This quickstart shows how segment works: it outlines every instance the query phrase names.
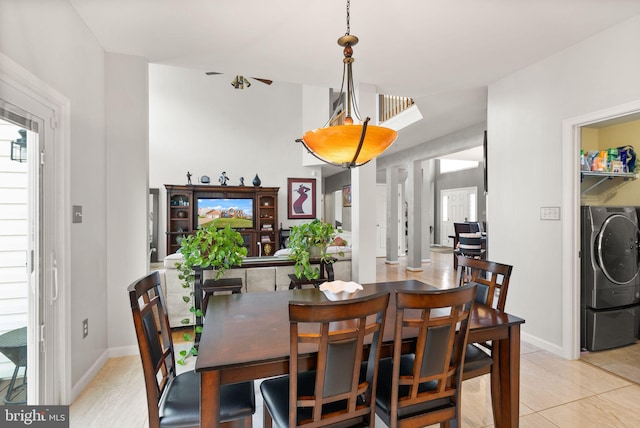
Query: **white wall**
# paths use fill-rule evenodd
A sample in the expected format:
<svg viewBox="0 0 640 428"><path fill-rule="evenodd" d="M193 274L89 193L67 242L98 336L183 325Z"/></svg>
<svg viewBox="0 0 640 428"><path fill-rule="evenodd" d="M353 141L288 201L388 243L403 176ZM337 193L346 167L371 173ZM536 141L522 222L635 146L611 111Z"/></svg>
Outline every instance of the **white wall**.
<svg viewBox="0 0 640 428"><path fill-rule="evenodd" d="M522 332L549 350L559 353L571 346L572 338L563 334L562 323L571 303L563 300L563 288L571 285L562 282L564 270L577 261L577 253L564 257L563 247L572 243L563 241L563 228L573 228L577 219L563 217L563 221L540 221L540 206L561 206L569 198L569 207L580 202L571 191L563 193L562 184L563 170L576 164L579 155L577 151L567 158L563 158L563 120L640 99L640 57L637 53L637 42L640 38L640 15L626 22L601 33L543 61L504 78L489 87L488 110L488 154L490 207L488 221L492 225L490 249L493 259L514 265L508 300L508 311L526 319Z"/></svg>
<svg viewBox="0 0 640 428"><path fill-rule="evenodd" d="M233 88L230 83L234 76L224 74L207 76L204 72L163 65L151 64L149 76L150 106L149 134L150 142L150 187L160 188L160 203L159 260L166 254L166 199L165 184L187 184L186 171L191 172L193 185L201 175L209 175L212 184L217 185L220 173L225 171L230 179L227 185L238 185L240 177L244 177L245 185L251 186L254 176L258 174L264 187L280 187L278 220L286 227L301 222L287 219L287 178L317 178L316 191L321 193L321 177L319 168L302 167L302 151L295 139L302 137L302 85L274 82L270 87L254 80L251 87L241 90ZM321 217L321 206L317 203L317 215Z"/></svg>
<svg viewBox="0 0 640 428"><path fill-rule="evenodd" d="M144 58L115 54L106 54L106 96L107 180L107 255L108 269L107 273L108 295L108 346L112 353L118 353L117 348L124 347L120 353L127 354L137 351L137 344L126 287L133 281L146 274L149 266L148 249L148 153L148 63Z"/></svg>
<svg viewBox="0 0 640 428"><path fill-rule="evenodd" d="M0 5L0 52L70 101L69 137L70 141L70 181L68 191L70 204L83 206L83 223L70 225L70 254L62 255L69 260L70 274L69 295L71 347L70 351L71 383L76 393L105 359L110 340L117 345L121 334L124 341L132 339L130 333L122 328L131 318L120 305L127 302L124 296L131 277L138 274L142 265L147 262L146 241L136 242L140 238L130 231L139 226L143 234L146 229L146 163L144 134L145 122L133 123L145 114L139 98L143 83L139 73L141 65L139 60L128 61L122 58L112 58L110 71L105 73L105 52L66 0L1 0ZM119 135L115 127L109 127L110 135L111 145L107 145L105 79L119 92L109 98L109 108L117 110L110 118L112 124L118 123L118 111L132 118L119 118L127 135ZM110 263L107 248L107 212L120 209L127 217L119 216L109 222L109 230L113 237L111 257L116 263ZM83 340L81 323L84 318L89 319L89 336ZM123 206L106 206L108 202L125 201ZM141 169L142 174L130 174L132 165ZM124 255L118 260L114 247L122 249ZM134 102L123 93L129 90L133 91ZM111 196L107 199L107 174L109 170L109 190ZM123 164L114 163L112 159L127 159ZM133 81L128 81L127 72L134 72ZM121 72L116 69L121 66L127 68ZM140 197L140 203L130 203ZM117 307L109 308L110 301ZM107 323L119 319L111 326Z"/></svg>

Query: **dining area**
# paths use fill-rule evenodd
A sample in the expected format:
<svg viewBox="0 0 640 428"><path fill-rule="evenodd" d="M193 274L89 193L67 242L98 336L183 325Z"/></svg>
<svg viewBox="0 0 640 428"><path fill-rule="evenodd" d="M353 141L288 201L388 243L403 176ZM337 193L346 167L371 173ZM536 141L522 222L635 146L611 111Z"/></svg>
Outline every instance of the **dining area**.
<svg viewBox="0 0 640 428"><path fill-rule="evenodd" d="M220 397L219 392L223 385L289 374L290 346L288 310L289 301L322 302L326 299L318 289L309 288L257 295L221 295L209 300L207 312L211 314L205 321L195 370L201 374L201 426L219 426ZM497 427L518 427L520 336L520 327L524 320L481 304L473 304L470 309L468 342L493 341L500 344L500 353L494 353L493 360L497 369L493 371L497 390L493 402L493 411ZM382 355L390 355L393 350L395 318L395 292L400 291L435 291L435 288L415 280L364 284L358 298L388 291L390 296L382 342ZM312 352L298 358L298 364L312 369L316 362ZM406 337L407 342L415 338Z"/></svg>
<svg viewBox="0 0 640 428"><path fill-rule="evenodd" d="M609 372L605 369L581 360L568 360L541 349L526 341L526 337L520 337L519 425L546 428L558 428L579 426L587 428L607 426L634 427L640 423L636 404L640 399L640 386ZM70 406L70 428L101 428L107 426L142 428L150 426L147 393L140 354L109 357L97 375ZM441 288L455 287L456 277L451 265L451 253L431 252L431 260L420 273L406 270L407 261L401 258L399 265L388 265L380 258L376 264L376 282L388 282L415 280ZM469 428L494 428L491 393L491 375L487 374L462 381L462 425ZM264 403L260 391L261 379L253 382L255 387L255 411L252 417L253 428L261 428L263 424ZM188 349L192 344L183 340L183 332L192 328L171 330L176 352ZM196 359L190 359L187 365L176 367L177 374L194 371ZM385 426L384 421L376 415L376 426Z"/></svg>
<svg viewBox="0 0 640 428"><path fill-rule="evenodd" d="M461 393L463 380L489 373L492 414L495 427L513 427L519 425L520 357L520 327L525 320L503 311L511 267L499 264L481 266L483 274L478 277L476 267L463 262L458 271L457 286L443 289L416 279L408 279L361 284L358 291L348 296L330 294L313 287L263 293L210 294L203 306L197 355L192 369L177 375L171 331L163 322L166 315L161 288L153 273L130 285L129 291L146 380L149 426L256 426L251 422L262 419L262 426L373 426L376 419L390 426L426 426L441 422L459 426L464 399ZM196 283L195 299L205 296ZM261 415L254 415L257 400L260 404ZM377 308L369 312L364 308Z"/></svg>

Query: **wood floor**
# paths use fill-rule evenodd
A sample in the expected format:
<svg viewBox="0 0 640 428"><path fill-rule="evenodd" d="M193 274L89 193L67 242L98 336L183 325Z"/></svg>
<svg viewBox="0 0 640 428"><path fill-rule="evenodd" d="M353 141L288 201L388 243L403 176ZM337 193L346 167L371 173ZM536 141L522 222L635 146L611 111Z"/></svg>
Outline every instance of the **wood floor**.
<svg viewBox="0 0 640 428"><path fill-rule="evenodd" d="M23 384L23 377L19 375L16 379L14 386L14 388L8 398L10 402L9 405L12 403L19 403L26 402L26 398L27 390L26 385ZM5 405L4 399L7 399L7 394L10 384L10 379L0 379L0 406Z"/></svg>
<svg viewBox="0 0 640 428"><path fill-rule="evenodd" d="M581 360L569 361L534 347L522 342L521 357L520 426L524 428L563 428L640 427L640 412L637 407L640 402L640 386L637 381L629 380ZM71 428L104 428L108 427L139 428L146 427L146 403L143 378L138 356L110 359L96 377L70 407ZM402 257L398 265L388 265L380 258L377 264L377 281L414 278L445 288L453 285L455 276L453 271L451 254L431 252L431 261L423 264L423 272L407 272ZM462 426L467 428L492 427L491 403L489 391L489 379L487 375L464 382L462 396ZM258 392L258 408L254 417L254 427L262 428L262 411L260 397ZM601 352L599 359L606 360L605 354ZM377 419L376 426L386 426Z"/></svg>

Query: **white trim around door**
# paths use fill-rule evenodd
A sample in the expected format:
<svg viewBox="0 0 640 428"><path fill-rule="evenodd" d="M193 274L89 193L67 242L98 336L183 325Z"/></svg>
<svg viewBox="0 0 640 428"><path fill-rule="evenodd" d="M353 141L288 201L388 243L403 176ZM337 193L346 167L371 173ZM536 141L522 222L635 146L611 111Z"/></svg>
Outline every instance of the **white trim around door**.
<svg viewBox="0 0 640 428"><path fill-rule="evenodd" d="M44 119L49 140L38 162L45 166L43 174L48 186L41 210L44 214L40 221L44 243L42 254L43 278L48 293L46 297L51 300L55 309L51 329L46 326L38 332L38 339L45 337L45 347L53 358L44 366L46 371L45 378L40 380L40 390L37 397L30 397L30 404L70 404L71 398L70 317L70 229L67 219L71 219L69 157L70 103L66 98L5 55L0 53L0 98L26 112L50 112Z"/></svg>

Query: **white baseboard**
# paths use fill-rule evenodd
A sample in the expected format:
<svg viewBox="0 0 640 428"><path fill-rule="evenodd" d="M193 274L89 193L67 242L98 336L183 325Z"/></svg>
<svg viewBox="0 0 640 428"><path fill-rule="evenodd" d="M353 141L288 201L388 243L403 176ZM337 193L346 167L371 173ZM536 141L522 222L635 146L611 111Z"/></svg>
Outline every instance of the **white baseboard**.
<svg viewBox="0 0 640 428"><path fill-rule="evenodd" d="M132 345L128 346L125 346L113 348L109 348L107 352L108 352L108 358L124 357L125 356L139 355L139 349L137 345Z"/></svg>
<svg viewBox="0 0 640 428"><path fill-rule="evenodd" d="M521 340L544 350L559 356L563 356L562 347L544 340L526 333L521 333Z"/></svg>
<svg viewBox="0 0 640 428"><path fill-rule="evenodd" d="M110 348L104 351L91 367L85 373L77 383L72 387L71 396L71 402L73 402L82 392L99 372L106 363L109 358L123 357L124 356L139 355L139 351L138 347L134 345L135 346L127 346L114 348Z"/></svg>
<svg viewBox="0 0 640 428"><path fill-rule="evenodd" d="M88 385L93 379L104 365L108 359L108 350L105 350L89 369L85 373L76 384L72 386L71 397L71 404L75 400Z"/></svg>

